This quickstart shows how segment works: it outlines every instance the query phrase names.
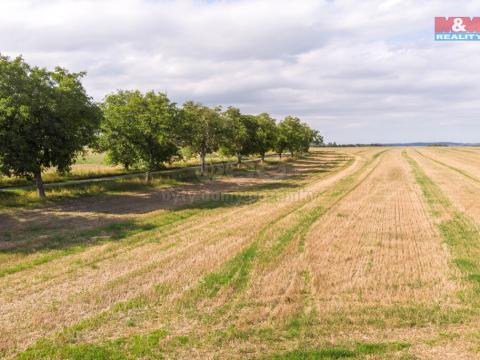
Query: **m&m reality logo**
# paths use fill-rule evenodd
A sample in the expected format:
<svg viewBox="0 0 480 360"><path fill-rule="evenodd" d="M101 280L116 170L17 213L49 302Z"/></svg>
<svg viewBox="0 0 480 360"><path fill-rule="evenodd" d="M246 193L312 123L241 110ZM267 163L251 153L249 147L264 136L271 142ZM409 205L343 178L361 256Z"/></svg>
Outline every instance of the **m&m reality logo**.
<svg viewBox="0 0 480 360"><path fill-rule="evenodd" d="M435 17L435 40L440 41L480 41L480 17Z"/></svg>

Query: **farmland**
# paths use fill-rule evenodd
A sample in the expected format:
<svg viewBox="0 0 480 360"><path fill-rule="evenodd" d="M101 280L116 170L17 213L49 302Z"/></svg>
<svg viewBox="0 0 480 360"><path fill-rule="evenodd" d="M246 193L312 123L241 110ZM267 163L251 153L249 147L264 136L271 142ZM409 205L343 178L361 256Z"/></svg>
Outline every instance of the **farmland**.
<svg viewBox="0 0 480 360"><path fill-rule="evenodd" d="M227 174L175 180L157 179L147 186L134 182L112 183L100 191L81 192L76 196L39 203L18 200L15 206L0 205L0 355L6 358L34 359L45 358L93 359L220 358L327 359L350 358L387 359L475 359L480 349L480 232L480 150L473 148L316 148L304 157L269 159L263 164L245 164ZM12 200L2 196L4 203Z"/></svg>

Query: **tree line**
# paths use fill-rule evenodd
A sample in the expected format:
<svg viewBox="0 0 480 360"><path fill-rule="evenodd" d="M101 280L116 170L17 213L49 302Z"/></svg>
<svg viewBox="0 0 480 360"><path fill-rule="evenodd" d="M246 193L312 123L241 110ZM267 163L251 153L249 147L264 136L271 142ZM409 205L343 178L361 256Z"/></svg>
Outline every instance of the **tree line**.
<svg viewBox="0 0 480 360"><path fill-rule="evenodd" d="M147 182L151 180L151 172L163 168L165 164L182 157L182 150L186 149L200 158L201 172L205 171L207 155L220 151L224 154L236 157L239 164L244 156L258 154L263 161L267 152L274 151L281 157L286 150L293 155L307 152L311 144L321 145L324 141L320 134L296 117L289 116L277 123L267 112L256 115L242 114L238 108L208 107L198 102L188 101L180 106L170 100L165 93L151 91L145 92L120 90L106 96L103 102L97 104L87 94L81 82L86 73L74 73L57 66L52 72L44 68L30 66L20 57L12 59L0 55L0 173L6 176L24 177L35 181L40 198L46 198L41 171L55 166L60 173L68 172L78 156L83 155L86 146L105 153L110 164L121 164L125 169L136 168L145 170Z"/></svg>
<svg viewBox="0 0 480 360"><path fill-rule="evenodd" d="M375 143L363 144L359 143L351 144L338 144L335 142L330 142L326 144L321 144L318 146L331 147L379 147L388 146L379 143Z"/></svg>

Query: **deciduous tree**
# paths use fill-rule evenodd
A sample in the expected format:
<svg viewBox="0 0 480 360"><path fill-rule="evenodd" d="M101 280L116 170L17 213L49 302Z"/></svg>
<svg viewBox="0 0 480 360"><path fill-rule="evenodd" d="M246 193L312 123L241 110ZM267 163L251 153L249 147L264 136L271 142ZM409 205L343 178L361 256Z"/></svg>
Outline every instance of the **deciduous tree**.
<svg viewBox="0 0 480 360"><path fill-rule="evenodd" d="M201 162L201 173L204 175L206 163L206 155L211 153L217 151L221 143L222 137L225 132L224 122L220 112L220 108L210 108L199 103L188 101L183 106L183 114L185 121L185 136L186 142L193 152L199 155Z"/></svg>
<svg viewBox="0 0 480 360"><path fill-rule="evenodd" d="M255 141L255 146L257 151L260 155L263 163L266 153L271 150L274 149L277 138L277 130L275 120L271 118L269 114L265 113L260 113L256 118L257 123Z"/></svg>
<svg viewBox="0 0 480 360"><path fill-rule="evenodd" d="M67 172L77 156L82 152L85 146L91 143L100 123L101 113L98 107L87 94L81 83L81 79L86 73L72 73L58 66L54 71L28 65L21 57L13 59L0 55L0 172L8 176L20 176L35 180L40 198L45 199L45 192L42 177L42 170L55 166L60 173Z"/></svg>
<svg viewBox="0 0 480 360"><path fill-rule="evenodd" d="M227 153L231 155L235 155L237 158L237 164L240 164L242 155L245 153L246 146L248 142L248 132L241 114L239 109L234 107L230 107L223 113L223 117L226 125L226 132L224 137L222 140L222 146Z"/></svg>
<svg viewBox="0 0 480 360"><path fill-rule="evenodd" d="M313 130L308 125L304 123L297 117L288 116L278 124L278 132L279 132L277 140L276 149L277 153L285 149L289 150L292 156L297 153L308 151L314 135Z"/></svg>
<svg viewBox="0 0 480 360"><path fill-rule="evenodd" d="M140 91L120 91L107 96L102 106L104 113L104 120L101 126L101 131L98 142L100 149L106 151L109 159L115 164L121 164L126 167L140 167L146 169L146 181L149 182L151 178L151 171L157 170L163 167L165 162L169 162L178 152L178 146L182 139L182 120L176 105L169 100L166 94L150 91L143 95Z"/></svg>
<svg viewBox="0 0 480 360"><path fill-rule="evenodd" d="M323 137L318 130L312 130L312 144L316 146L324 146L324 139Z"/></svg>

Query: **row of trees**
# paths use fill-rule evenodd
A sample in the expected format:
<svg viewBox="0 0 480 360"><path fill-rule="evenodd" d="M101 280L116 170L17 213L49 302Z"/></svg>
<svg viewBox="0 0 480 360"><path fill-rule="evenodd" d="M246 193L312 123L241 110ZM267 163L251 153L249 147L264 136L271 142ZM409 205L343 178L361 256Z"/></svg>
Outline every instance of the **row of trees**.
<svg viewBox="0 0 480 360"><path fill-rule="evenodd" d="M138 91L118 91L117 93L109 95L101 105L104 116L100 129L97 145L98 150L107 152L109 160L115 164L121 164L127 169L131 167L143 168L147 169L147 181L149 172L161 168L164 164L179 156L179 149L187 146L191 153L197 154L201 161L201 172L205 172L206 156L219 150L228 155L235 156L239 164L243 156L259 154L263 160L266 153L273 150L280 154L287 150L293 154L307 151L312 141L321 141L321 136L295 117L287 117L277 125L275 121L269 114L251 115L242 114L238 108L230 107L224 111L219 107L212 108L189 100L180 108L170 101L165 94L152 91L143 94Z"/></svg>
<svg viewBox="0 0 480 360"><path fill-rule="evenodd" d="M186 148L200 157L203 174L207 155L219 151L237 158L239 164L243 156L259 154L263 160L267 152L274 151L280 155L285 151L296 154L308 151L310 143L321 144L323 140L319 133L295 117L290 116L278 123L266 113L255 115L242 114L239 109L232 107L224 110L220 107L211 108L190 100L179 107L164 94L152 91L145 93L138 91L119 91L106 97L101 104L95 103L86 93L81 83L84 73L72 73L59 67L52 71L30 66L20 57L13 59L0 55L0 173L9 176L19 176L35 180L40 198L46 197L41 174L45 168L56 167L60 173L67 172L78 156L82 154L87 146L106 153L110 162L114 164L121 164L126 168L144 168L149 182L151 171L157 170L181 155L180 149Z"/></svg>

